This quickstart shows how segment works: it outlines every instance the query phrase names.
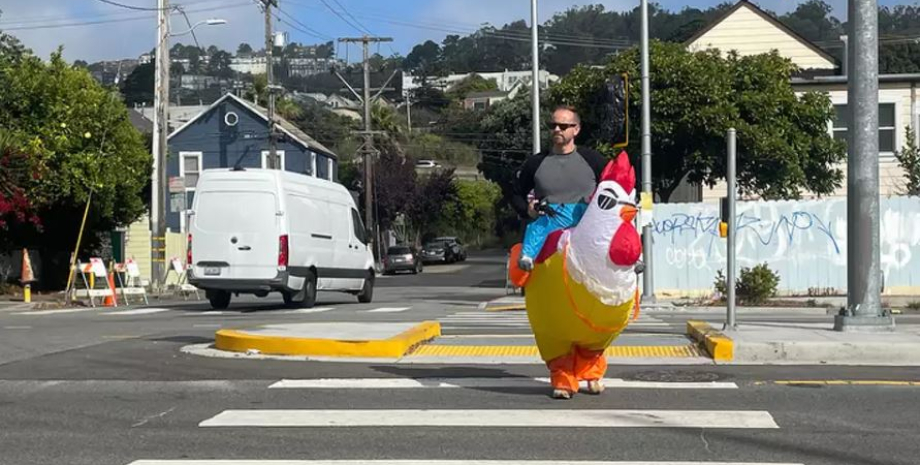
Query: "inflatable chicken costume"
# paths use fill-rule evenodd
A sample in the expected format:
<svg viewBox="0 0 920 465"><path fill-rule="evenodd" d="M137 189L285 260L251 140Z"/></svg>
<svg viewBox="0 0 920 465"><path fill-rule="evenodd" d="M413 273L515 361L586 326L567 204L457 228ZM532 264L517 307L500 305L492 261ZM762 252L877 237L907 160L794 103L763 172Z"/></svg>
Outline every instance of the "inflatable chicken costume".
<svg viewBox="0 0 920 465"><path fill-rule="evenodd" d="M637 212L635 200L635 173L625 152L621 152L618 157L607 165L583 217L575 227L551 233L529 274L516 270L512 271L524 285L527 313L541 357L550 369L554 398L568 398L578 390L580 381L587 381L588 391L597 394L603 390L602 379L608 366L603 352L625 328L632 313L638 312L637 274L634 269L641 255L641 240L632 222ZM512 268L516 260L512 257Z"/></svg>

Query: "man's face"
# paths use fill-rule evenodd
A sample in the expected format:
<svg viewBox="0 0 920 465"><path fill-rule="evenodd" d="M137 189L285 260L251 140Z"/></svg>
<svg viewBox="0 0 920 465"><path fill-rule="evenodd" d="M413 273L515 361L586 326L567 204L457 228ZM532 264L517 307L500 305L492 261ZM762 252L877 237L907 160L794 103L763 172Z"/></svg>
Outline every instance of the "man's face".
<svg viewBox="0 0 920 465"><path fill-rule="evenodd" d="M559 110L554 113L552 118L548 125L551 132L553 143L557 146L563 146L573 141L580 131L580 126L577 122L576 116L573 112L566 110Z"/></svg>

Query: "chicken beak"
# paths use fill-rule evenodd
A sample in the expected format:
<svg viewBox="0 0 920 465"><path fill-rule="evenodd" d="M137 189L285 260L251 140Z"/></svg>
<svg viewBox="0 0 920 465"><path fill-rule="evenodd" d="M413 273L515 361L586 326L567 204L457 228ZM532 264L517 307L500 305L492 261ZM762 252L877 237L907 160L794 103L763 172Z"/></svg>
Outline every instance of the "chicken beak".
<svg viewBox="0 0 920 465"><path fill-rule="evenodd" d="M629 205L625 205L621 207L620 215L624 222L631 223L635 217L638 211L637 208Z"/></svg>

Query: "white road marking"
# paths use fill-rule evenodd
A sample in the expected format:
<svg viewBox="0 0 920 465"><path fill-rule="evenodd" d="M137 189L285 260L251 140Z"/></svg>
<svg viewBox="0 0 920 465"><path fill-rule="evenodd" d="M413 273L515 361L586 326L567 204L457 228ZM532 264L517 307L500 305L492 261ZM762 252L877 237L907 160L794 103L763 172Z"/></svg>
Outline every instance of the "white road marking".
<svg viewBox="0 0 920 465"><path fill-rule="evenodd" d="M32 326L4 326L4 329L13 330L32 329Z"/></svg>
<svg viewBox="0 0 920 465"><path fill-rule="evenodd" d="M381 307L383 308L378 308L371 310L365 311L365 313L396 313L405 311L410 309L412 307Z"/></svg>
<svg viewBox="0 0 920 465"><path fill-rule="evenodd" d="M668 461L626 461L566 461L554 460L550 461L536 460L514 460L508 461L486 460L327 460L138 460L127 465L802 465L804 464L752 462L696 462L682 461L678 462Z"/></svg>
<svg viewBox="0 0 920 465"><path fill-rule="evenodd" d="M765 411L651 410L594 410L582 409L574 410L552 409L488 410L414 410L410 409L400 410L377 409L373 410L226 410L214 417L200 423L198 427L363 427L376 426L389 427L404 426L478 427L483 428L493 427L602 428L704 428L779 429L770 413Z"/></svg>
<svg viewBox="0 0 920 465"><path fill-rule="evenodd" d="M113 316L140 315L158 313L170 311L170 309L164 308L140 308L132 310L116 312L110 312L102 313L102 315Z"/></svg>
<svg viewBox="0 0 920 465"><path fill-rule="evenodd" d="M76 313L81 312L100 311L100 308L95 308L89 307L87 308L76 308L56 310L31 311L11 313L14 315L42 315L61 314Z"/></svg>
<svg viewBox="0 0 920 465"><path fill-rule="evenodd" d="M487 460L138 460L127 465L802 465L804 464L752 462L696 462L682 461L678 462L668 461L626 461L566 461L554 460L550 461L536 460L513 460L509 461Z"/></svg>
<svg viewBox="0 0 920 465"><path fill-rule="evenodd" d="M203 316L222 315L231 312L219 311L206 311L204 312L185 313L184 316Z"/></svg>
<svg viewBox="0 0 920 465"><path fill-rule="evenodd" d="M338 378L316 379L284 379L269 386L274 389L390 389L413 388L499 388L546 387L549 383L549 378L502 377L504 378ZM668 389L738 389L734 382L656 382L636 381L613 378L606 378L603 383L609 388Z"/></svg>
<svg viewBox="0 0 920 465"><path fill-rule="evenodd" d="M334 310L334 307L322 307L318 308L307 308L287 311L277 312L284 314L307 314L320 313L329 311Z"/></svg>

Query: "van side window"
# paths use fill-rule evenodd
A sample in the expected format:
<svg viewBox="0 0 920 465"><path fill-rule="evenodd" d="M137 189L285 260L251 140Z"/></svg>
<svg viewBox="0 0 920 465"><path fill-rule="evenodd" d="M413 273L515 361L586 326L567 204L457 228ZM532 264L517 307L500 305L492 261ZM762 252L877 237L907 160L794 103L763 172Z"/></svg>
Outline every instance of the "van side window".
<svg viewBox="0 0 920 465"><path fill-rule="evenodd" d="M366 232L362 221L361 221L359 213L355 209L351 209L352 218L353 222L354 233L357 239L361 242L366 245L367 243Z"/></svg>

